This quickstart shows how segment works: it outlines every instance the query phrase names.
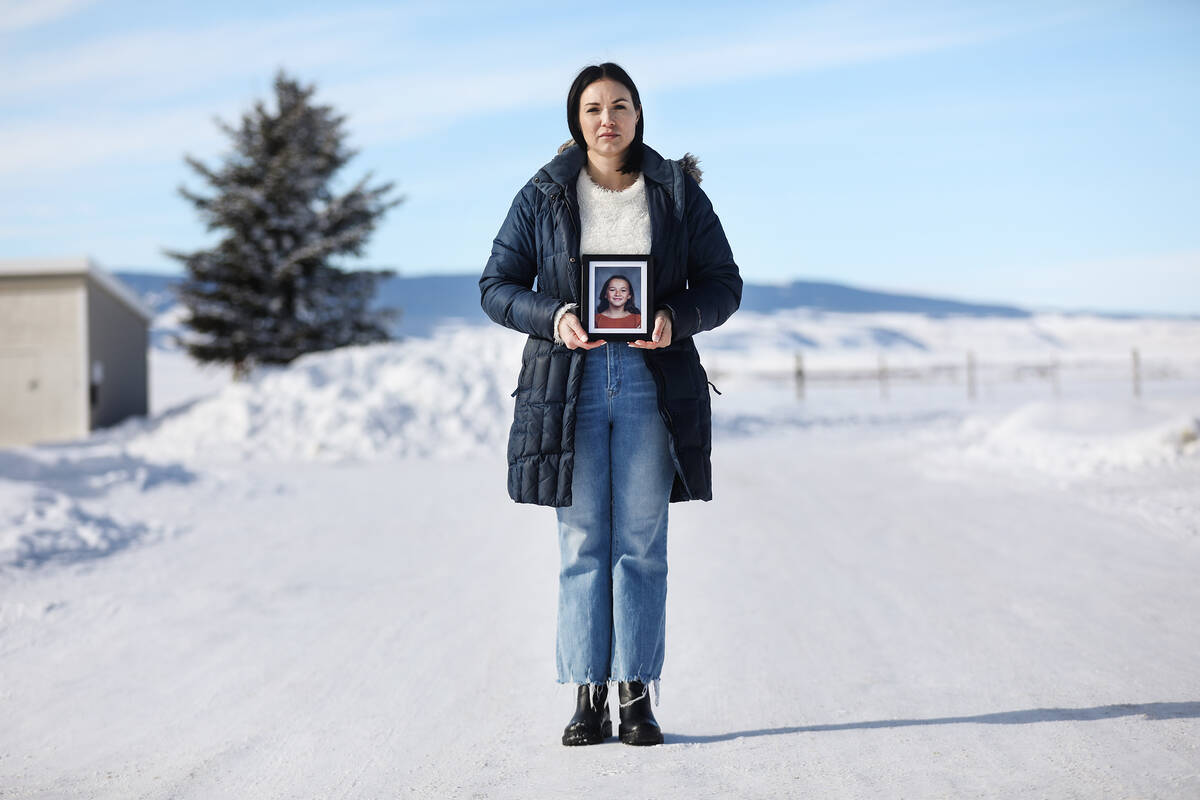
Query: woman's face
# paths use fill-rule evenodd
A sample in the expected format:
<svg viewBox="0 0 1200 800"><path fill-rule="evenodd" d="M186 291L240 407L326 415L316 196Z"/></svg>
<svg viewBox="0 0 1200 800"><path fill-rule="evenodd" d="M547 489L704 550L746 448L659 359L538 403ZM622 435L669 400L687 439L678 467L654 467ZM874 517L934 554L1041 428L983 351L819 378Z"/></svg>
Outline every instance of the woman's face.
<svg viewBox="0 0 1200 800"><path fill-rule="evenodd" d="M625 280L618 278L614 278L609 281L606 291L606 299L611 307L617 310L621 310L629 299L631 294L631 289L629 285Z"/></svg>
<svg viewBox="0 0 1200 800"><path fill-rule="evenodd" d="M580 127L589 150L609 157L621 155L633 142L640 113L633 105L631 93L624 85L611 79L603 78L588 85L581 94L579 116Z"/></svg>

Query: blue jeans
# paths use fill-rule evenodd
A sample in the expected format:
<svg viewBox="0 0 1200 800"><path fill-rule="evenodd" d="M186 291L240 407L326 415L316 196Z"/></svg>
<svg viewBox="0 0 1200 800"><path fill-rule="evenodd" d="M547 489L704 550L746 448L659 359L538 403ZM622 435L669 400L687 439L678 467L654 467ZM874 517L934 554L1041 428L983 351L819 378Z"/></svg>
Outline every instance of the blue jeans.
<svg viewBox="0 0 1200 800"><path fill-rule="evenodd" d="M668 507L674 472L667 431L658 409L656 388L641 351L619 341L588 351L576 411L572 505L557 509L561 563L557 631L558 682L596 684L610 681L658 681L664 661Z"/></svg>

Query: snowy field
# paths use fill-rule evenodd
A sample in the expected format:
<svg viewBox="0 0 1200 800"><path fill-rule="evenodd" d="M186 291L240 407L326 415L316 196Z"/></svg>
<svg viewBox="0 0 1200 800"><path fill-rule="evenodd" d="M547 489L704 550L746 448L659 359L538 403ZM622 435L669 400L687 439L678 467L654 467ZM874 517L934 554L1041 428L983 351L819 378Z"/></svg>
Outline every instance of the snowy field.
<svg viewBox="0 0 1200 800"><path fill-rule="evenodd" d="M667 658L658 713L664 746L563 748L558 741L574 700L553 674L557 551L552 510L511 504L505 494L504 449L522 337L500 329L450 325L434 338L313 355L235 386L224 370L198 369L161 337L151 354L152 414L77 442L0 450L0 798L552 798L584 795L641 798L1200 798L1200 322L1040 315L1024 320L798 313L735 316L725 328L696 339L714 383L714 502L672 506ZM966 353L976 359L975 397L967 396ZM1141 356L1140 397L1133 394L1131 349ZM866 376L883 362L894 374L885 384ZM801 389L792 377L799 351L808 377Z"/></svg>

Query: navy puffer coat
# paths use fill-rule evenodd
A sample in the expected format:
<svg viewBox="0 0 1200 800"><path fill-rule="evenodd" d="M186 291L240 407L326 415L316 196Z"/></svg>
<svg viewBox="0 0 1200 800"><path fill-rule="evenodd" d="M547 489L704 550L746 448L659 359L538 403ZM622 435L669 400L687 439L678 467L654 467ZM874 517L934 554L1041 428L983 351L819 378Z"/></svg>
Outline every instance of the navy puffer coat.
<svg viewBox="0 0 1200 800"><path fill-rule="evenodd" d="M524 349L508 450L508 491L514 501L558 507L571 505L576 400L581 386L585 352L554 343L553 316L563 302L580 302L580 226L575 182L586 158L582 150L572 144L545 166L518 193L494 243L480 282L482 308L493 321L530 335ZM708 382L691 336L722 324L740 304L742 282L722 227L705 193L680 162L665 159L645 146L642 166L651 222L656 308L669 310L674 320L671 346L642 352L658 389L659 409L667 426L676 473L670 501L711 499L711 418Z"/></svg>

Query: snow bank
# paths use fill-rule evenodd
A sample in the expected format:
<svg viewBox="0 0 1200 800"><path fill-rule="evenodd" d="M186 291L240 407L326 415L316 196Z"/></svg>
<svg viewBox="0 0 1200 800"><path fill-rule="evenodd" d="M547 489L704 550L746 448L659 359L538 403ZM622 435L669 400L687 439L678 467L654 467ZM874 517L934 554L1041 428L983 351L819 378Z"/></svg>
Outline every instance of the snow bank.
<svg viewBox="0 0 1200 800"><path fill-rule="evenodd" d="M697 338L706 366L726 394L713 401L714 424L721 435L759 436L790 429L939 427L936 451L925 456L959 469L966 461L1068 478L1182 463L1199 466L1200 412L1194 389L1200 370L1200 325L1194 321L1122 320L1042 314L1029 319L932 318L914 314L830 314L798 311L735 315L726 326ZM157 317L151 354L153 414L71 444L0 451L0 565L27 565L103 555L160 532L161 522L129 516L142 513L140 500L161 484L185 485L204 473L206 464L464 457L503 454L524 337L496 326L442 328L431 338L312 354L284 367L261 370L247 383L229 383L227 367L199 367L174 345L182 309L175 307ZM801 401L788 381L760 381L757 371L790 372L798 350L809 367L862 366L886 352L889 364L945 362L971 350L983 361L1043 359L1054 353L1063 360L1115 359L1122 383L1112 382L1107 399L1079 381L1063 379L1062 391L1077 398L1030 404L1027 386L998 393L981 381L981 401L992 404L988 415L963 400L958 386L899 385L885 401L873 384L832 391L815 385ZM1147 360L1168 359L1181 374L1147 384L1146 398L1174 393L1175 401L1134 403L1126 399L1129 347L1138 346ZM113 508L113 489L136 502Z"/></svg>
<svg viewBox="0 0 1200 800"><path fill-rule="evenodd" d="M1182 413L1176 405L1124 404L1093 402L1040 402L1025 405L997 419L971 418L963 422L962 431L965 441L962 452L966 457L1019 470L1031 469L1058 478L1080 478L1121 470L1134 470L1192 461L1200 455L1200 417Z"/></svg>
<svg viewBox="0 0 1200 800"><path fill-rule="evenodd" d="M198 476L178 463L156 464L133 457L118 444L100 437L77 444L0 450L0 566L34 567L49 561L66 562L105 556L140 541L160 536L172 529L169 523L137 519L129 512L140 513L142 504L113 504L109 493L125 488L138 498L159 486L192 484Z"/></svg>
<svg viewBox="0 0 1200 800"><path fill-rule="evenodd" d="M127 429L129 453L153 460L321 460L368 459L383 456L458 456L503 445L511 415L510 391L515 387L523 336L466 327L442 331L434 338L349 348L306 356L285 367L261 369L247 382L227 385L216 394Z"/></svg>
<svg viewBox="0 0 1200 800"><path fill-rule="evenodd" d="M1119 319L1091 316L1044 313L1025 318L1002 318L954 316L937 317L913 313L832 313L800 309L770 313L737 313L723 326L697 339L707 367L734 372L790 372L794 367L796 354L802 354L807 368L828 369L875 367L882 356L893 366L965 363L966 352L973 351L979 365L1058 361L1065 364L1112 363L1127 366L1132 348L1138 348L1144 360L1165 360L1194 374L1200 371L1200 322L1186 319Z"/></svg>
<svg viewBox="0 0 1200 800"><path fill-rule="evenodd" d="M285 367L262 369L247 383L222 383L219 389L146 419L132 420L78 442L0 451L0 566L24 567L103 556L168 530L160 521L141 519L142 498L162 485L186 486L206 474L205 465L297 461L331 461L388 457L459 457L483 451L502 453L513 408L510 393L515 386L523 337L503 331L461 328L443 331L435 338L344 349L306 356ZM159 372L155 383L172 380L175 372ZM183 388L194 391L201 383L184 379Z"/></svg>
<svg viewBox="0 0 1200 800"><path fill-rule="evenodd" d="M31 484L19 484L0 481L0 566L30 567L50 561L72 561L108 555L148 536L161 534L163 529L138 521L90 511L65 493Z"/></svg>
<svg viewBox="0 0 1200 800"><path fill-rule="evenodd" d="M180 340L188 335L188 328L183 324L188 315L186 307L181 304L177 303L156 314L150 326L150 345L152 350L175 351L182 350Z"/></svg>

